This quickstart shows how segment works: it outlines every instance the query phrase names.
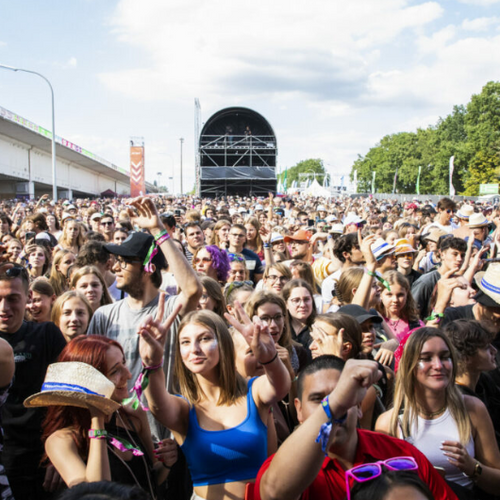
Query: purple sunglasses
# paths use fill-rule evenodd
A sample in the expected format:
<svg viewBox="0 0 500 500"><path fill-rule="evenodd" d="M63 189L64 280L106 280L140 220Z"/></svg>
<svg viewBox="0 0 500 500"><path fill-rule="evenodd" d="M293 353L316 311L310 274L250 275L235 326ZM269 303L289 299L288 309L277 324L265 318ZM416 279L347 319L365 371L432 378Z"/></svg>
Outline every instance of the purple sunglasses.
<svg viewBox="0 0 500 500"><path fill-rule="evenodd" d="M372 480L380 476L383 472L382 465L387 469L391 471L410 471L418 469L418 465L413 457L409 456L404 457L396 457L374 463L363 464L355 467L345 472L346 486L347 500L351 499L349 479L350 477L360 483Z"/></svg>

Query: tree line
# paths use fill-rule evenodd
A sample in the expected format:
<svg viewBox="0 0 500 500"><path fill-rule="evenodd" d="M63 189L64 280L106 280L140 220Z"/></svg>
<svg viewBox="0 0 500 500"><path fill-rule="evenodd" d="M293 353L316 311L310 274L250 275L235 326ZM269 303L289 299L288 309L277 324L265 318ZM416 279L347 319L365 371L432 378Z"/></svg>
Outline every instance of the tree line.
<svg viewBox="0 0 500 500"><path fill-rule="evenodd" d="M497 183L500 175L500 82L488 82L483 88L480 94L473 95L467 105L454 106L452 113L445 117L439 119L436 125L419 129L415 132L402 132L385 136L363 156L359 155L351 170L351 181L357 170L358 192L371 192L373 172L376 171L375 186L377 192L389 193L393 192L395 174L397 169L396 192L412 194L417 192L417 179L420 166L419 194L445 194L449 192L449 171L450 157L454 156L453 184L457 194L472 196L479 195L479 184L488 183Z"/></svg>

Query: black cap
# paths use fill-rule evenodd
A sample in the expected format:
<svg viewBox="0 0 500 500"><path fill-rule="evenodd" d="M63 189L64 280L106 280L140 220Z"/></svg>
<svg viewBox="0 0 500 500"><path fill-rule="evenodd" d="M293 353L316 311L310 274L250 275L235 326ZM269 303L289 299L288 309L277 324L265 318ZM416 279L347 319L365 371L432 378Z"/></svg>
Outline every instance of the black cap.
<svg viewBox="0 0 500 500"><path fill-rule="evenodd" d="M483 292L484 291L479 290L475 296L474 298L477 302L486 307L496 308L500 308L500 303L497 302L492 298Z"/></svg>
<svg viewBox="0 0 500 500"><path fill-rule="evenodd" d="M112 254L131 259L137 259L144 261L151 247L155 240L150 234L141 232L132 232L122 243L121 245L115 244L107 244L103 246ZM162 269L167 267L166 259L160 249L151 262L161 269Z"/></svg>
<svg viewBox="0 0 500 500"><path fill-rule="evenodd" d="M353 304L349 304L339 308L338 312L341 313L346 314L352 317L357 320L360 325L367 320L371 320L376 323L380 323L384 320L377 314L374 314L366 310L362 307L358 305Z"/></svg>

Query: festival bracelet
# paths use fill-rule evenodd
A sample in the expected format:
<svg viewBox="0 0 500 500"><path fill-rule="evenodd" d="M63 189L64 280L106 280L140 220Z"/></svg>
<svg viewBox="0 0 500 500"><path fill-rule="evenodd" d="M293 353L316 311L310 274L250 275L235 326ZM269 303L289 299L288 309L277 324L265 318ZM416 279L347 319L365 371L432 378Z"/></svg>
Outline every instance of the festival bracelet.
<svg viewBox="0 0 500 500"><path fill-rule="evenodd" d="M331 412L331 410L329 404L329 396L326 396L321 402L322 407L324 411L329 419L329 421L335 424L341 425L346 422L347 416L347 412L340 418L338 419L334 418Z"/></svg>
<svg viewBox="0 0 500 500"><path fill-rule="evenodd" d="M161 232L154 237L155 239L156 245L161 245L161 244L169 239L170 239L170 235L167 230L165 230Z"/></svg>
<svg viewBox="0 0 500 500"><path fill-rule="evenodd" d="M267 365L268 365L275 361L278 356L278 352L276 352L276 353L272 359L266 362L260 362L260 364L264 366Z"/></svg>
<svg viewBox="0 0 500 500"><path fill-rule="evenodd" d="M443 314L445 313L437 313L433 311L431 315L429 317L425 318L425 321L430 321L437 320L438 323L445 315Z"/></svg>
<svg viewBox="0 0 500 500"><path fill-rule="evenodd" d="M107 439L108 434L107 430L103 429L89 429L88 432L88 437L92 439L98 439L102 440L103 439Z"/></svg>
<svg viewBox="0 0 500 500"><path fill-rule="evenodd" d="M147 366L142 363L143 370L150 371L154 371L159 369L163 367L164 359L163 357L161 361L159 364L152 366Z"/></svg>
<svg viewBox="0 0 500 500"><path fill-rule="evenodd" d="M374 277L377 280L390 292L391 290L390 286L387 280L386 280L380 276L376 273L372 271L368 270L366 270L366 273L370 276Z"/></svg>

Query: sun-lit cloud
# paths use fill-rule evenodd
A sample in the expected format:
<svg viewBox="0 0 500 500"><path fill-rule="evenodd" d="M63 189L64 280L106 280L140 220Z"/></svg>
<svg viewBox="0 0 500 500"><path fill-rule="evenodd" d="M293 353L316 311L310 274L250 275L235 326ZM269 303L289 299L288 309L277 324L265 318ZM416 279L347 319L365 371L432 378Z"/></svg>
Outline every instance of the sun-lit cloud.
<svg viewBox="0 0 500 500"><path fill-rule="evenodd" d="M461 27L465 30L470 31L478 31L476 32L486 31L492 26L500 27L500 17L479 17L481 18L469 19L465 19L462 23Z"/></svg>

